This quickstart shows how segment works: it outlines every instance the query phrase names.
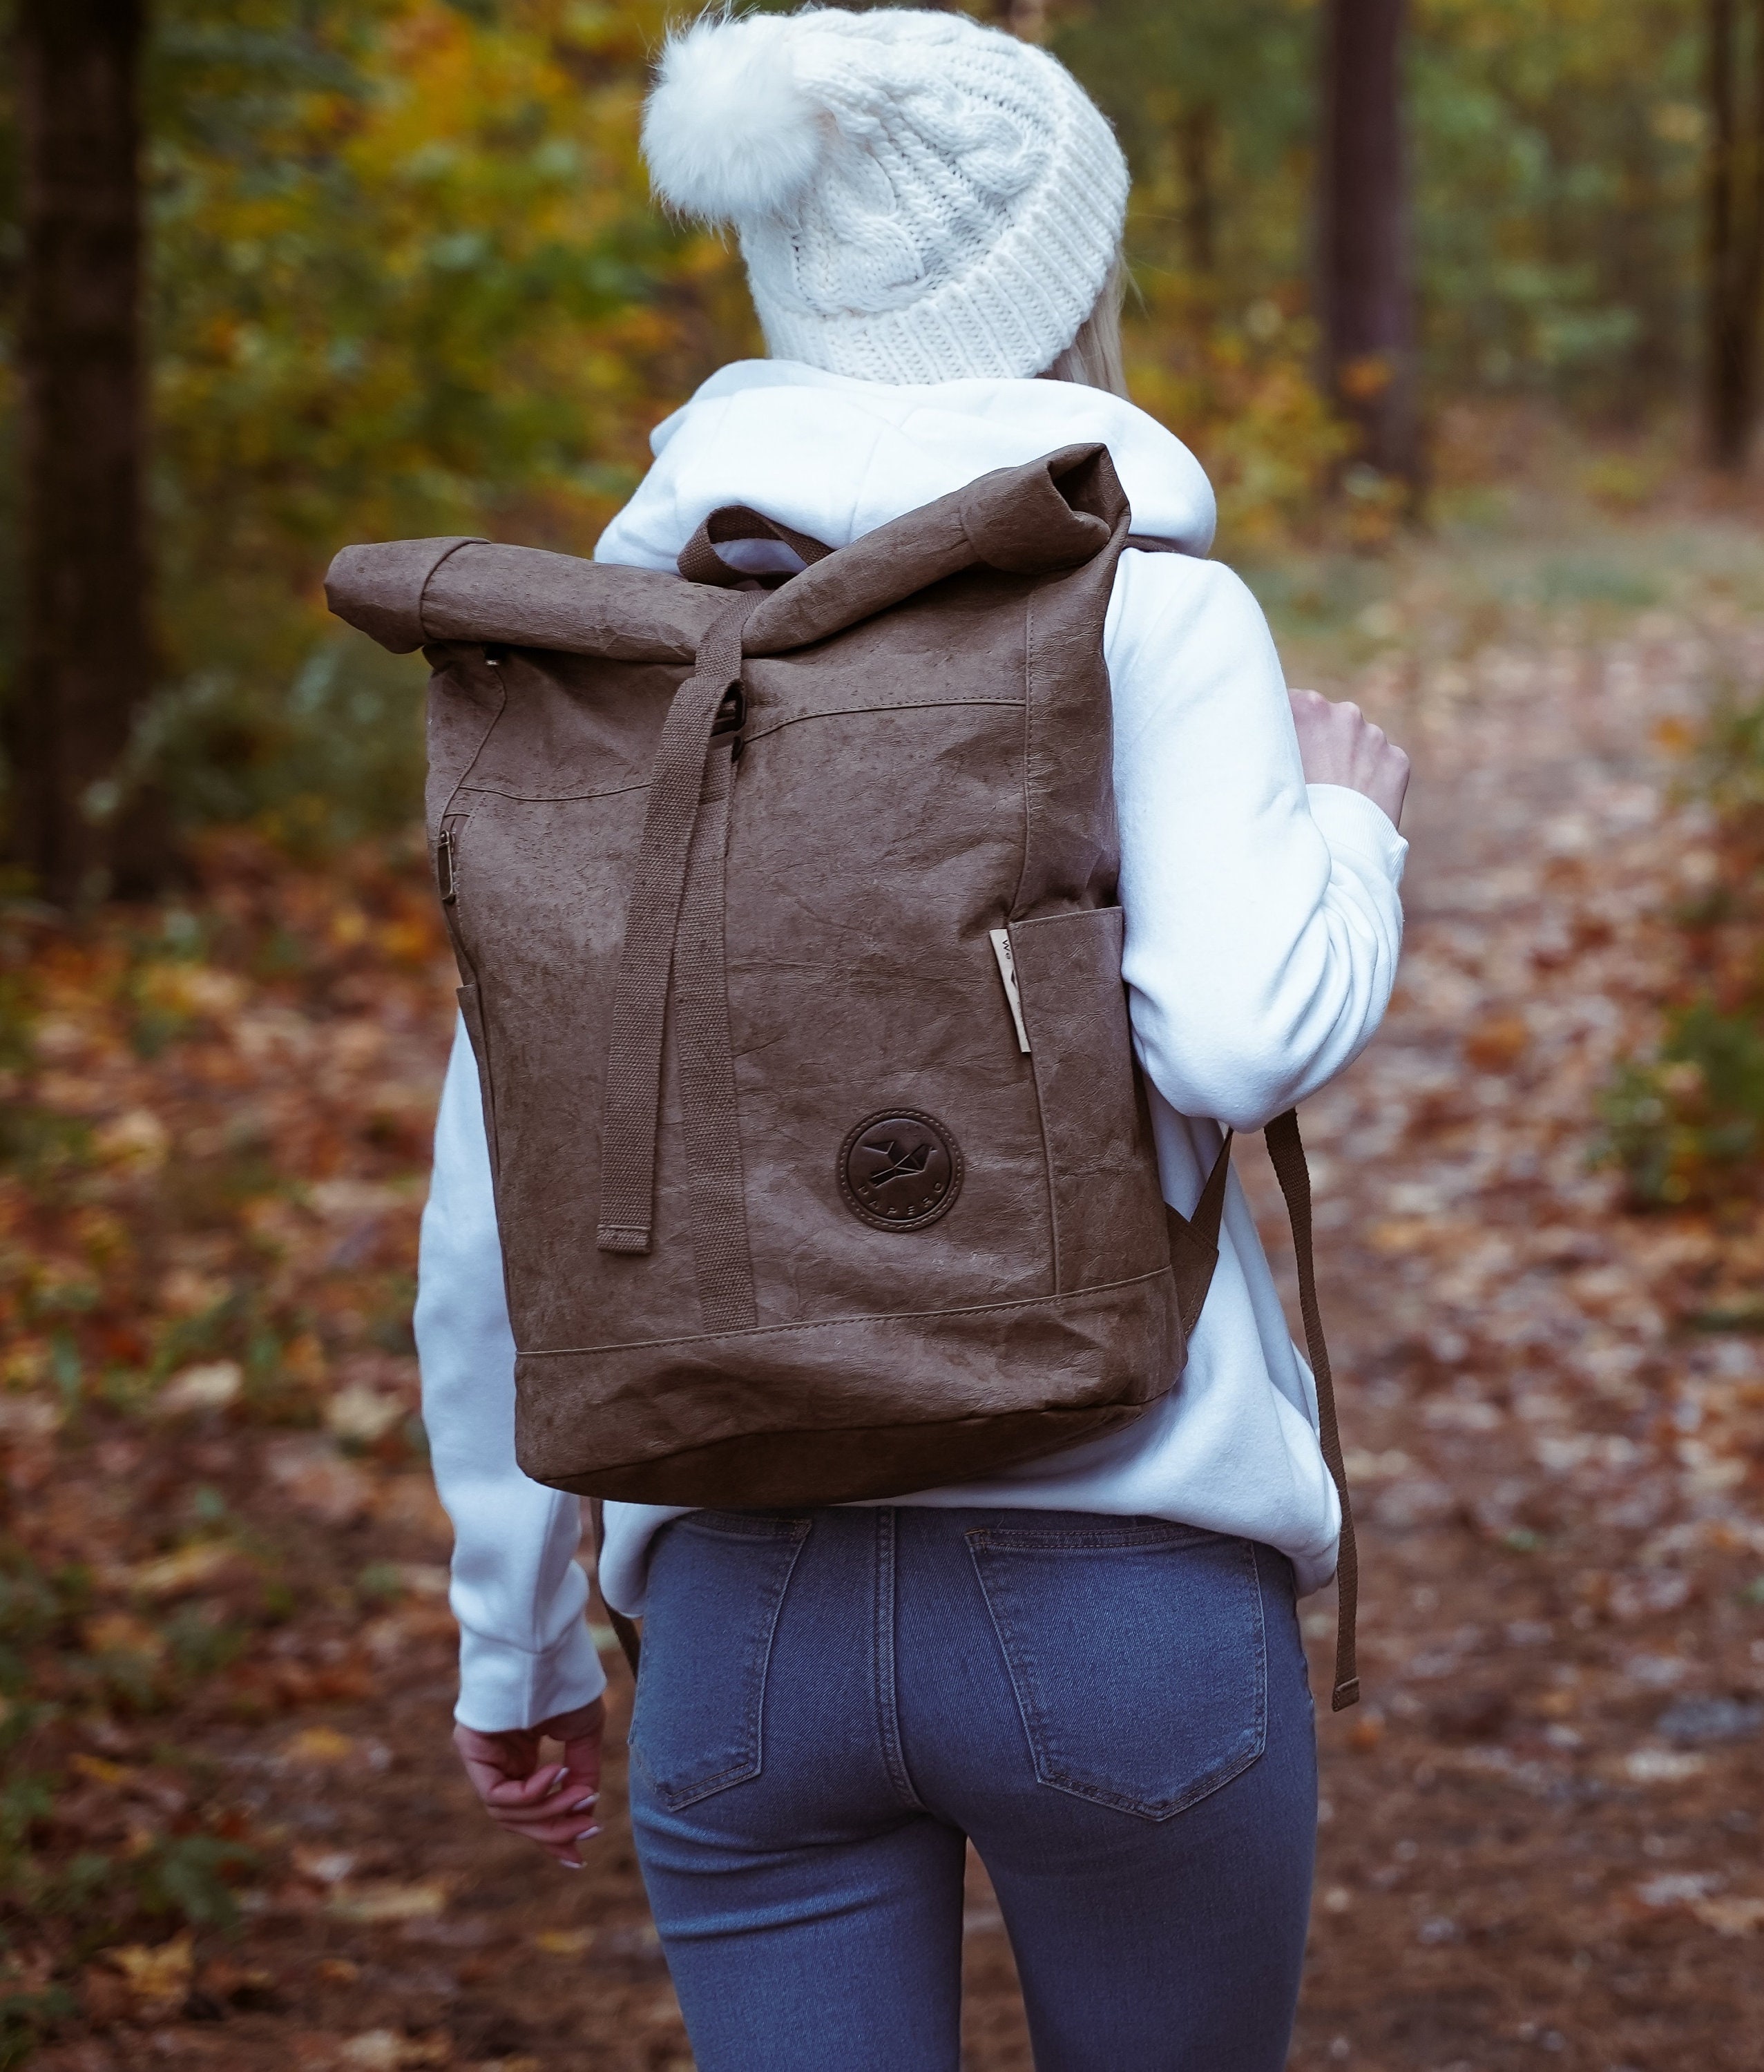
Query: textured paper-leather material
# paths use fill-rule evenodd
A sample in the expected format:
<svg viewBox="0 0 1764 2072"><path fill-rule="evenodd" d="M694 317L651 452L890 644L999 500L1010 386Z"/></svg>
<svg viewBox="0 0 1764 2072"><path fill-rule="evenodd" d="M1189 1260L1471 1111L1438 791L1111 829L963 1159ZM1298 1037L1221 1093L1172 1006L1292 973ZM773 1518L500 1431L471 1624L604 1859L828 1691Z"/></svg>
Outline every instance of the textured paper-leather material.
<svg viewBox="0 0 1764 2072"><path fill-rule="evenodd" d="M521 1465L537 1479L598 1495L602 1474L581 1466L582 1402L630 1404L652 1457L619 1463L615 1474L623 1500L700 1505L781 1505L858 1500L906 1493L902 1473L919 1474L915 1488L970 1478L1128 1424L1166 1390L1170 1370L1151 1367L1154 1355L1179 1361L1181 1342L1165 1270L1062 1299L1048 1297L886 1316L830 1318L822 1322L575 1352L522 1354L518 1364ZM1123 1348L1147 1355L1143 1372L1125 1371ZM910 1244L913 1234L876 1233L893 1243Z"/></svg>
<svg viewBox="0 0 1764 2072"><path fill-rule="evenodd" d="M985 478L815 562L755 604L744 627L739 755L714 738L693 843L721 843L721 961L709 896L684 902L667 1018L648 1250L602 1251L596 1242L610 1022L632 877L664 718L729 590L487 542L445 541L349 549L331 569L332 609L393 648L423 643L431 661L430 838L448 842L462 1007L480 1071L517 1358L517 1453L539 1481L607 1498L733 1506L837 1503L960 1481L1120 1428L1172 1385L1211 1267L1212 1246L1166 1215L1124 992L1104 618L1129 513L1105 449L1081 446ZM843 1196L840 1159L854 1126L888 1113L929 1116L960 1150L960 1194L948 1212L913 1228L880 1228ZM681 1055L682 984L724 992L733 1099L715 1056ZM989 935L1008 927L1030 1050L1022 1054Z"/></svg>

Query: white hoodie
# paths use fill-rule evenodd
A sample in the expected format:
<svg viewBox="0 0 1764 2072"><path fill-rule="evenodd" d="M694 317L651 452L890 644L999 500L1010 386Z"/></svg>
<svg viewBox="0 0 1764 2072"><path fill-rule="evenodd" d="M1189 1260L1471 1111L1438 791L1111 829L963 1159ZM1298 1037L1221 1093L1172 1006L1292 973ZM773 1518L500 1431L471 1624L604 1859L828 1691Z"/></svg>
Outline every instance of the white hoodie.
<svg viewBox="0 0 1764 2072"><path fill-rule="evenodd" d="M1400 942L1403 842L1381 809L1354 791L1305 783L1280 664L1259 606L1231 571L1208 561L1215 501L1194 457L1153 419L1105 392L1046 380L973 380L923 386L878 385L780 361L725 368L653 434L654 467L597 546L596 560L664 569L710 510L742 503L837 548L983 474L1077 442L1106 442L1133 508L1134 531L1180 542L1186 554L1124 553L1107 617L1128 985L1136 1047L1147 1076L1166 1198L1190 1212L1227 1124L1252 1130L1338 1074L1372 1038L1389 1000ZM460 1720L485 1732L528 1725L596 1696L605 1680L584 1622L578 1501L528 1481L514 1461L513 1360L477 1079L463 1030L457 1036L438 1117L434 1183L423 1224L416 1328L436 1483L456 1529L451 1603L463 1627ZM1125 1431L984 1480L903 1497L903 1503L1019 1507L1161 1517L1256 1540L1289 1555L1306 1593L1333 1574L1340 1511L1316 1437L1314 1389L1289 1333L1246 1200L1232 1180L1216 1274L1178 1386ZM649 1540L677 1510L609 1503L600 1580L608 1601L635 1617L643 1613Z"/></svg>

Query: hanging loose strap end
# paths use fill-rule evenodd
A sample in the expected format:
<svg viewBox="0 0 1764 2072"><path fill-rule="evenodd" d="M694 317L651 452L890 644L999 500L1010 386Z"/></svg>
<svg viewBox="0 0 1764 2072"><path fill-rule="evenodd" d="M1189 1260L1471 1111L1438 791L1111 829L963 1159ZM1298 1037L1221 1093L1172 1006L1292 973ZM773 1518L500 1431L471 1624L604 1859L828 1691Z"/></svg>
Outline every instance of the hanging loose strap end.
<svg viewBox="0 0 1764 2072"><path fill-rule="evenodd" d="M1326 1344L1324 1339L1315 1281L1310 1178L1295 1110L1288 1110L1266 1125L1264 1139L1286 1205L1293 1232L1306 1347L1316 1388L1320 1448L1339 1496L1341 1532L1338 1570L1338 1634L1330 1709L1342 1711L1358 1702L1361 1693L1356 1659L1358 1581L1357 1547Z"/></svg>
<svg viewBox="0 0 1764 2072"><path fill-rule="evenodd" d="M1356 1657L1358 1589L1357 1546L1343 1470L1337 1483L1342 1502L1342 1536L1337 1572L1338 1605L1336 1649L1332 1684L1331 1711L1342 1712L1359 1702L1362 1693ZM1332 1440L1330 1449L1339 1462L1338 1441ZM1330 1420L1333 1426L1334 1408L1331 1392Z"/></svg>

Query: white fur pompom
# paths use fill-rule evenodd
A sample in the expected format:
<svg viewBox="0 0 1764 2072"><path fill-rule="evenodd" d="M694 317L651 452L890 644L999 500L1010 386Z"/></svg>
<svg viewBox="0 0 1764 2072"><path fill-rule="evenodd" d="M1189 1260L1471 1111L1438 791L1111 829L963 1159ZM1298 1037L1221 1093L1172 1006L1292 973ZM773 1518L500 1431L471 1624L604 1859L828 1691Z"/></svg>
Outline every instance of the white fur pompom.
<svg viewBox="0 0 1764 2072"><path fill-rule="evenodd" d="M784 211L810 186L820 166L827 136L826 120L793 76L789 40L783 18L755 15L735 21L720 15L703 18L667 43L644 117L642 142L655 190L664 201L683 214L709 221L742 221Z"/></svg>

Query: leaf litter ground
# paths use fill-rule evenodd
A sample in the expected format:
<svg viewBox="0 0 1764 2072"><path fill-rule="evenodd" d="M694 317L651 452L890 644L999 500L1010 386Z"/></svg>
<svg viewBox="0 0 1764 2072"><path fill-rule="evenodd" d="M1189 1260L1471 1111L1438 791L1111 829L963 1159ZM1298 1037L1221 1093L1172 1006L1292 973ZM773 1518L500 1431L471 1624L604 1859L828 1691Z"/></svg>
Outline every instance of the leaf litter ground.
<svg viewBox="0 0 1764 2072"><path fill-rule="evenodd" d="M620 1808L627 1681L615 1664L607 1836L577 1878L497 1838L475 1812L446 1745L454 1633L443 1598L446 1528L427 1486L407 1318L427 1128L450 1030L451 981L418 854L366 852L318 873L232 836L212 841L187 898L71 932L26 905L11 911L4 985L6 1507L0 1547L0 1688L5 1692L0 2061L76 2072L214 2064L249 2072L415 2066L659 2072L691 2062L643 1899ZM1309 1108L1330 1314L1363 1527L1364 1706L1321 1726L1324 1796L1312 1952L1293 2065L1379 2072L1701 2072L1753 2066L1764 2010L1763 1340L1735 1330L1764 1269L1764 1228L1751 1210L1634 1216L1590 1158L1598 1093L1619 1059L1649 1041L1678 956L1670 908L1709 873L1707 825L1672 798L1660 733L1684 727L1719 671L1764 674L1764 620L1737 607L1485 610L1433 558L1421 557L1322 659L1325 689L1350 689L1417 750L1408 952L1397 1001L1375 1051ZM980 2072L1029 2065L1006 1937L977 1865L968 1910L966 2062ZM1246 1174L1277 1260L1285 1240L1271 1182L1252 1155ZM1319 1685L1331 1626L1322 1602L1306 1610Z"/></svg>

